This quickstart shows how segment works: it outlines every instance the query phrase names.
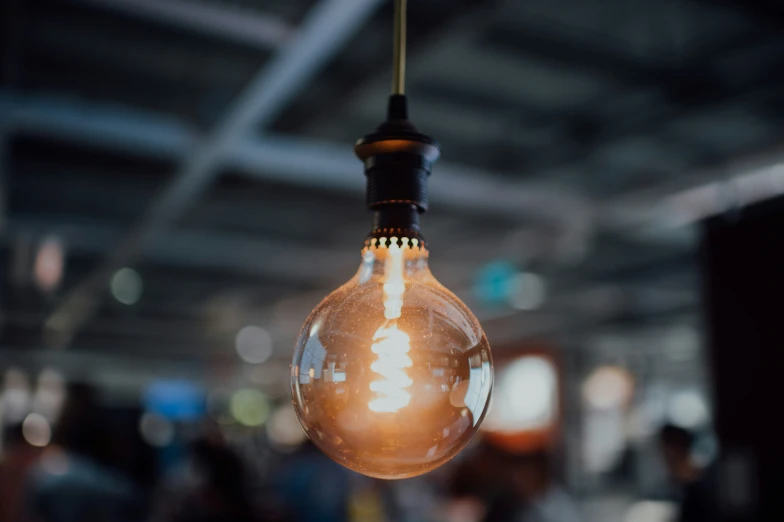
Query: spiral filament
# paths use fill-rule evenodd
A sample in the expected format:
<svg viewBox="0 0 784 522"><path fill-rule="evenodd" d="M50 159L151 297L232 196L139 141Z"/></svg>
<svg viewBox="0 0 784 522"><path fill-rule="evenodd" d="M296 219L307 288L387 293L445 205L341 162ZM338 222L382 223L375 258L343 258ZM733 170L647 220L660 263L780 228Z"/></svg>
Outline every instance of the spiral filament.
<svg viewBox="0 0 784 522"><path fill-rule="evenodd" d="M410 349L410 341L408 335L398 329L393 323L390 327L382 326L374 336L374 343L371 350L378 355L378 359L371 365L371 370L381 375L384 379L371 382L370 389L377 393L377 397L369 402L369 408L376 412L395 412L407 405L410 400L410 395L405 389L412 385L412 381L405 372L405 368L409 367L413 364L407 353Z"/></svg>
<svg viewBox="0 0 784 522"><path fill-rule="evenodd" d="M371 364L371 370L383 378L370 383L370 389L378 395L368 403L370 410L377 412L395 412L409 404L411 396L405 389L412 385L412 381L404 369L413 365L408 353L410 349L410 338L406 333L398 329L397 320L401 315L405 286L403 276L403 252L396 237L391 237L385 262L384 307L385 323L374 333L372 350L379 358ZM386 246L386 242L383 237L379 242L379 248ZM408 244L409 240L405 238L400 240L405 248Z"/></svg>

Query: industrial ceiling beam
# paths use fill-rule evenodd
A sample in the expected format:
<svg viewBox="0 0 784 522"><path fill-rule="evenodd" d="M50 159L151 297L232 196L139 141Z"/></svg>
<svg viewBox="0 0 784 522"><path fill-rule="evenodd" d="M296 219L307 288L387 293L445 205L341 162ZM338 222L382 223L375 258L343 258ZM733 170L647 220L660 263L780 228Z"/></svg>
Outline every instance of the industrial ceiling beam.
<svg viewBox="0 0 784 522"><path fill-rule="evenodd" d="M784 194L784 147L779 145L761 153L739 158L728 164L690 174L642 191L626 194L606 202L597 218L606 228L634 230L651 235L662 233L669 235L676 229L694 224L708 217L740 209L750 204Z"/></svg>
<svg viewBox="0 0 784 522"><path fill-rule="evenodd" d="M141 253L145 259L157 264L206 270L218 269L255 277L281 279L316 285L334 284L340 280L341 273L348 278L358 261L358 251L337 251L329 249L242 235L179 230L162 233L144 245ZM3 235L10 239L17 237L44 237L53 235L61 239L69 251L94 256L105 254L107 245L115 244L123 237L123 230L115 226L90 223L70 223L59 220L13 218L7 221ZM313 259L318 259L321 270L313 271Z"/></svg>
<svg viewBox="0 0 784 522"><path fill-rule="evenodd" d="M19 96L6 91L0 91L0 122L9 136L18 135L40 137L135 155L179 161L195 147L198 137L193 128L172 117L124 108L120 106L83 103L72 98L49 96Z"/></svg>
<svg viewBox="0 0 784 522"><path fill-rule="evenodd" d="M221 5L211 5L207 2L196 2L185 0L70 0L74 3L86 4L105 9L110 9L139 18L168 23L172 25L262 49L274 49L284 44L295 34L295 30L278 17L260 14L256 11L222 2Z"/></svg>
<svg viewBox="0 0 784 522"><path fill-rule="evenodd" d="M188 126L173 118L108 106L98 106L48 97L15 97L0 94L0 114L4 114L7 126L16 134L39 136L149 157L179 161L193 150L198 140L196 133ZM586 201L560 187L556 189L543 184L502 181L504 176L447 162L440 162L431 181L433 201L437 204L515 219L543 221L564 229L589 221L592 210ZM262 138L239 137L226 145L223 152L222 166L236 170L252 178L362 195L365 189L360 164L349 146L298 138L266 135Z"/></svg>
<svg viewBox="0 0 784 522"><path fill-rule="evenodd" d="M103 292L110 277L118 268L135 260L144 245L162 232L195 201L212 181L219 167L223 166L227 151L232 144L257 129L266 127L298 92L366 21L380 4L382 0L322 0L311 11L296 36L283 46L272 59L259 73L209 134L198 141L186 156L173 180L149 206L137 224L117 245L95 271L76 287L47 320L47 327L57 334L61 345L65 346L97 310Z"/></svg>
<svg viewBox="0 0 784 522"><path fill-rule="evenodd" d="M209 366L202 358L172 356L164 350L140 356L136 354L109 354L87 351L54 352L43 347L36 349L18 350L11 346L3 346L0 350L0 367L18 367L35 373L45 368L58 368L70 382L85 380L110 387L127 388L128 395L138 403L138 392L153 379L189 378L198 381L208 374Z"/></svg>

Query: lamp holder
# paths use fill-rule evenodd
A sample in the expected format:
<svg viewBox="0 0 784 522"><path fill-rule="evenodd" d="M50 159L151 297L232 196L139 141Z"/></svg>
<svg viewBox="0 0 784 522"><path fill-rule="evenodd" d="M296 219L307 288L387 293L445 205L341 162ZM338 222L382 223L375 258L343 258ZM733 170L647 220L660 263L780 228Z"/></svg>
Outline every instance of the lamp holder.
<svg viewBox="0 0 784 522"><path fill-rule="evenodd" d="M420 133L408 119L406 96L394 94L390 97L387 118L374 132L358 140L354 149L356 154L364 163L367 185L366 202L369 209L374 212L372 237L395 235L410 238L419 237L419 215L429 208L428 181L434 163L441 154L437 142L427 135Z"/></svg>

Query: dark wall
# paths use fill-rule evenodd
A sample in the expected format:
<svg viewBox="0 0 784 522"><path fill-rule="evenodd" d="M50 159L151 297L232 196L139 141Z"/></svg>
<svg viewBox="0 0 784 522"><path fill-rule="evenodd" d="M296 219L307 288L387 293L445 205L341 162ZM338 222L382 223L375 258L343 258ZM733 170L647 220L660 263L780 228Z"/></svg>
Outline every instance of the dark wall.
<svg viewBox="0 0 784 522"><path fill-rule="evenodd" d="M720 443L719 479L723 520L784 521L784 198L749 207L738 214L711 219L704 224L701 255L704 278L704 299L709 348L713 369L716 406L716 428Z"/></svg>

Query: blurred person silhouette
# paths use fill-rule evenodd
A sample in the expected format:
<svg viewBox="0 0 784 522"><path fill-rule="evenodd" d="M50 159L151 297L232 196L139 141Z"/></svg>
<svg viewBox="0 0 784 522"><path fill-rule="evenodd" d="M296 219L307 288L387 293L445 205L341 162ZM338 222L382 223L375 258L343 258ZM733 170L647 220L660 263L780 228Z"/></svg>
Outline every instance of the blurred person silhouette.
<svg viewBox="0 0 784 522"><path fill-rule="evenodd" d="M668 472L680 489L680 512L678 522L713 522L718 520L718 500L716 494L717 488L716 477L712 468L699 465L694 458L695 437L693 433L683 428L668 424L661 428L659 435L659 442Z"/></svg>
<svg viewBox="0 0 784 522"><path fill-rule="evenodd" d="M252 501L248 477L248 471L241 458L224 440L220 434L210 431L195 441L190 445L187 465L161 492L156 513L152 520L170 522L252 522L260 520L256 507Z"/></svg>
<svg viewBox="0 0 784 522"><path fill-rule="evenodd" d="M0 522L19 522L25 519L23 502L25 481L26 476L37 460L41 452L41 448L30 445L24 438L21 424L16 424L5 428L3 437L4 445L2 458L0 458Z"/></svg>
<svg viewBox="0 0 784 522"><path fill-rule="evenodd" d="M448 487L448 501L442 509L442 519L446 522L506 522L513 520L518 504L508 479L504 474L506 470L505 454L484 442L467 458L458 463L453 472Z"/></svg>
<svg viewBox="0 0 784 522"><path fill-rule="evenodd" d="M514 518L514 522L580 522L582 518L575 503L571 497L555 480L550 455L543 451L533 453L513 456L509 459L511 483L513 490L522 504Z"/></svg>
<svg viewBox="0 0 784 522"><path fill-rule="evenodd" d="M489 444L483 444L473 456L460 464L455 471L449 490L450 499L444 509L444 519L449 522L578 522L582 519L572 498L558 485L552 472L550 456L544 452L513 454Z"/></svg>
<svg viewBox="0 0 784 522"><path fill-rule="evenodd" d="M445 509L445 519L450 522L578 522L582 520L575 504L571 498L556 482L553 474L549 455L544 452L525 454L513 454L485 443L472 458L462 463L455 472L450 488L450 500Z"/></svg>
<svg viewBox="0 0 784 522"><path fill-rule="evenodd" d="M141 516L140 503L132 482L120 472L106 465L112 438L95 400L95 391L86 384L70 385L61 415L54 432L53 444L45 449L38 462L31 471L27 494L28 509L34 520L45 522L112 522L137 521Z"/></svg>

